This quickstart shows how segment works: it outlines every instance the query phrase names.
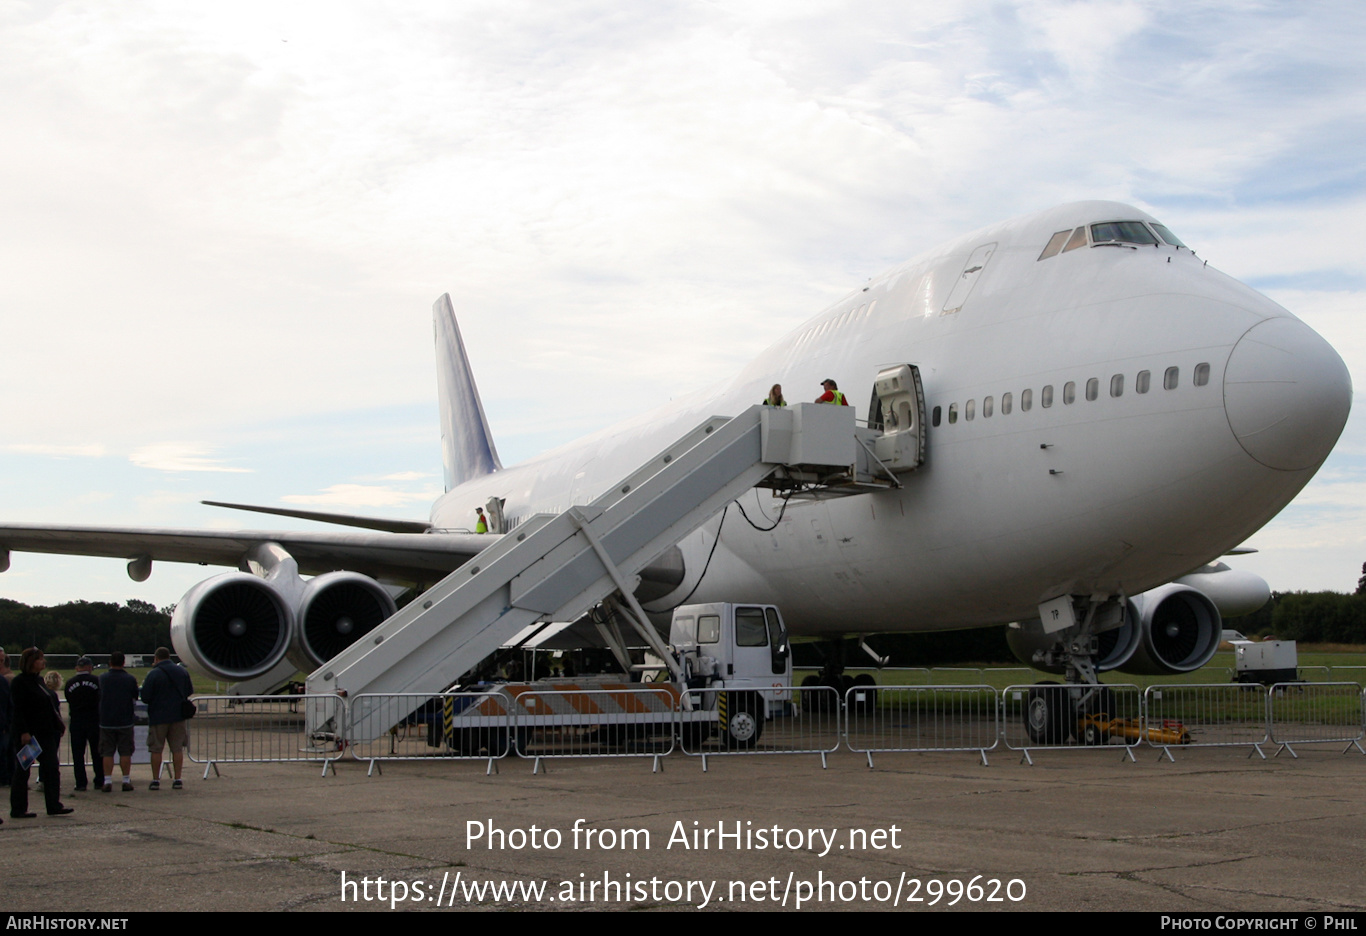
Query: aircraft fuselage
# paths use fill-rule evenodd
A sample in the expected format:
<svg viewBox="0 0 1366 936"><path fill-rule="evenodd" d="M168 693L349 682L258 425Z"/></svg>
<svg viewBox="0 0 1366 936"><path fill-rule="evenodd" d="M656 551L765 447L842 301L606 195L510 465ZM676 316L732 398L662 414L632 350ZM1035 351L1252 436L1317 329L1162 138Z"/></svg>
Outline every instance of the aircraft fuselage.
<svg viewBox="0 0 1366 936"><path fill-rule="evenodd" d="M1314 475L1342 430L1352 390L1346 367L1328 344L1278 304L1210 267L1184 246L1097 242L1092 223L1154 219L1124 204L1090 202L1069 205L976 232L900 266L825 310L765 350L733 380L447 492L431 511L436 528L469 528L474 508L502 496L511 521L589 501L706 416L734 414L764 398L771 384L781 383L789 399L812 399L831 376L865 418L875 374L888 364L915 364L923 380L929 422L925 465L901 477L903 489L824 501L791 501L774 531L756 530L731 508L710 564L716 520L681 542L688 575L676 591L646 609L668 608L702 581L690 600L778 603L796 634L931 630L992 624L1035 616L1038 602L1060 594L1133 595L1179 577L1240 543L1278 513ZM781 505L770 492L755 490L741 501L754 524L769 526ZM1084 227L1092 240L1041 259L1052 237Z"/></svg>

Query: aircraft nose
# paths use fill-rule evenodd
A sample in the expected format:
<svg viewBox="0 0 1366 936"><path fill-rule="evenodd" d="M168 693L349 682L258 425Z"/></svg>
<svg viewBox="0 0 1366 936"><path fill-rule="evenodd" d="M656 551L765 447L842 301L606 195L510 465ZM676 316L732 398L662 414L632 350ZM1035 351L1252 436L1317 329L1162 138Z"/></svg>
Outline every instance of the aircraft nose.
<svg viewBox="0 0 1366 936"><path fill-rule="evenodd" d="M1274 469L1295 470L1316 466L1328 455L1343 429L1350 409L1352 390L1350 374L1336 351L1320 336L1297 318L1277 317L1263 321L1246 332L1232 350L1224 376L1224 400L1228 421L1236 438L1248 454L1262 464Z"/></svg>

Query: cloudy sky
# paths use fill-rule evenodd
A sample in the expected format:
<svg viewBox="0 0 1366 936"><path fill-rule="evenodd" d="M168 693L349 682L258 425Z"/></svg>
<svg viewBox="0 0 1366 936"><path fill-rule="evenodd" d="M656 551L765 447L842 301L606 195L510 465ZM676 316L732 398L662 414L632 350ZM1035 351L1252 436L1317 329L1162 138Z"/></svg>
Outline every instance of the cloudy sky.
<svg viewBox="0 0 1366 936"><path fill-rule="evenodd" d="M505 465L728 374L769 341L869 277L957 233L1068 200L1112 197L1152 211L1213 264L1277 299L1331 340L1366 387L1366 197L1366 7L1358 2L974 2L555 2L103 4L0 1L0 520L235 528L264 520L197 505L206 498L420 518L441 489L430 307L441 292L451 292ZM1366 555L1366 410L1359 401L1342 442L1302 497L1249 542L1263 551L1238 562L1282 589L1353 589ZM129 582L119 561L15 555L0 595L35 604L74 599L175 601L205 570L162 564L145 585Z"/></svg>

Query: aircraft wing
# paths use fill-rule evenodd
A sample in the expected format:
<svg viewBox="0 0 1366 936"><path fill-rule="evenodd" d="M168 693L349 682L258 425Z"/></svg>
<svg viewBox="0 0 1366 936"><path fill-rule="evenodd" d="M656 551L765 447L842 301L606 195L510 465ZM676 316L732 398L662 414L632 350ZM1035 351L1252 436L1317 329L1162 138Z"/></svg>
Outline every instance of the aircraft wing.
<svg viewBox="0 0 1366 936"><path fill-rule="evenodd" d="M246 553L258 543L278 542L297 561L300 572L309 576L342 569L384 578L421 582L440 578L501 538L497 534L261 531L222 531L12 524L0 526L0 562L6 558L6 551L31 552L130 559L147 556L154 560L238 567Z"/></svg>

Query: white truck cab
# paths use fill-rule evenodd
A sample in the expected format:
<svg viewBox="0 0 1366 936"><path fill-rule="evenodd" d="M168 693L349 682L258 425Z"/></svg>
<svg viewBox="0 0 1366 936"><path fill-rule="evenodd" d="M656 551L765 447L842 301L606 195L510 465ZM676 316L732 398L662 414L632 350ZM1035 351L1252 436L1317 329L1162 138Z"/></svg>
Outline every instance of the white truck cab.
<svg viewBox="0 0 1366 936"><path fill-rule="evenodd" d="M722 738L736 745L750 746L761 736L765 720L787 713L791 701L792 661L787 631L777 607L770 605L712 603L680 606L673 613L669 643L680 656L688 690L714 690L691 694L703 710L718 711Z"/></svg>

